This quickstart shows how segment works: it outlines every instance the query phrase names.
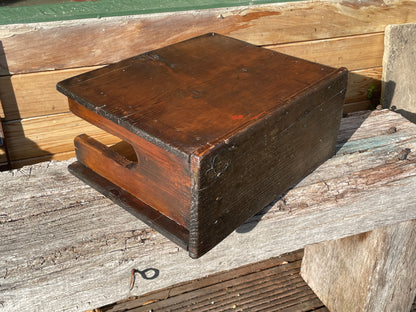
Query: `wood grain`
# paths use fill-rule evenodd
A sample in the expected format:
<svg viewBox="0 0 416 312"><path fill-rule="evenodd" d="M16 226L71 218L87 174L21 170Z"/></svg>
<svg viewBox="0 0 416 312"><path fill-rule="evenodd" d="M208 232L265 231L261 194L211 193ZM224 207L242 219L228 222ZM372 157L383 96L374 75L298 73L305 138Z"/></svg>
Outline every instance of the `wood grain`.
<svg viewBox="0 0 416 312"><path fill-rule="evenodd" d="M375 33L352 36L332 38L328 39L305 41L293 43L267 46L267 48L283 53L326 65L334 67L345 67L350 70L354 70L375 67L381 67L384 48L384 32Z"/></svg>
<svg viewBox="0 0 416 312"><path fill-rule="evenodd" d="M354 71L349 73L347 91L346 96L345 103L354 103L372 99L379 100L381 91L381 74L383 68L379 67L367 69Z"/></svg>
<svg viewBox="0 0 416 312"><path fill-rule="evenodd" d="M7 101L2 103L6 112L10 112L5 119L19 116L24 117L23 121L16 121L5 123L8 129L8 136L14 155L13 159L14 167L35 162L37 157L39 161L56 158L50 155L62 153L58 159L62 160L67 151L68 158L72 157L74 149L72 142L73 138L81 132L88 132L90 128L76 127L66 127L70 115L40 116L36 119L27 118L45 114L49 115L58 112L69 112L67 99L55 90L55 83L63 78L87 71L93 68L59 71L13 76L12 80L15 85L15 95L18 106L17 110ZM347 89L345 111L346 112L368 109L372 104L367 98L368 87L375 85L376 91L380 89L380 74L381 68L371 68L350 72ZM61 140L50 138L50 124L65 130L59 136ZM40 146L48 145L50 150L46 157L44 152L38 149L31 149L30 146L24 146L31 141ZM23 132L30 141L24 141ZM1 77L0 84L1 89L1 81L6 81L6 77ZM29 154L25 154L27 149L31 150ZM30 161L23 159L34 158ZM35 124L40 125L37 130Z"/></svg>
<svg viewBox="0 0 416 312"><path fill-rule="evenodd" d="M267 120L241 132L208 152L197 162L199 170L195 184L198 186L196 196L197 206L193 207L199 220L190 229L190 240L195 237L197 249L202 254L214 246L216 239L222 239L255 213L285 192L322 163L333 155L340 122L346 82L346 72L323 82L306 97L298 98L282 117L278 112L269 116ZM209 168L215 168L220 174L203 175L209 172ZM194 247L190 243L190 252L195 252ZM241 157L241 155L254 155L251 157ZM212 231L217 234L212 237ZM226 217L231 214L232 218Z"/></svg>
<svg viewBox="0 0 416 312"><path fill-rule="evenodd" d="M62 80L98 68L96 67L86 67L81 68L57 71L49 71L31 74L7 76L0 77L0 95L2 111L2 118L6 121L21 119L61 113L69 111L68 106L67 98L56 91L56 84Z"/></svg>
<svg viewBox="0 0 416 312"><path fill-rule="evenodd" d="M247 7L218 9L123 17L113 17L98 19L92 19L34 24L19 24L9 25L1 30L0 37L4 51L1 63L1 74L30 72L88 66L112 63L144 52L209 32L216 32L227 35L258 45L269 45L383 32L386 25L412 22L416 21L416 3L412 1L398 1L362 3L358 0L345 2L332 2L328 1L275 4Z"/></svg>
<svg viewBox="0 0 416 312"><path fill-rule="evenodd" d="M69 110L66 97L56 91L56 83L64 79L98 68L99 67L85 67L85 68L51 71L36 73L0 77L0 97L1 101L0 114L6 121L35 117L39 117L54 114L68 112ZM347 89L346 102L349 103L366 99L366 94L368 87L371 82L368 77L381 80L381 67L365 69L355 70L350 73L349 83ZM348 62L342 62L342 66L350 68ZM380 82L375 82L378 87Z"/></svg>
<svg viewBox="0 0 416 312"><path fill-rule="evenodd" d="M404 25L390 25L386 28L385 39L386 46L383 61L383 93L381 101L384 108L390 108L401 114L409 120L416 123L416 97L414 96L416 92L416 85L412 76L416 69L416 56L414 52L416 49L416 23L409 23Z"/></svg>
<svg viewBox="0 0 416 312"><path fill-rule="evenodd" d="M247 222L208 254L197 260L190 259L186 253L125 211L68 173L66 167L70 162L48 162L0 174L0 195L2 210L0 217L0 267L2 302L4 311L78 311L96 308L128 297L146 293L172 285L270 258L292 250L297 250L305 245L362 233L383 226L416 218L416 201L413 195L416 182L416 126L397 114L384 110L371 113L352 114L349 118L343 118L338 139L337 155L326 162L278 201ZM138 276L133 291L128 291L132 268L140 270L152 268L159 270L158 278L146 280ZM405 160L398 160L398 156L404 148L412 149Z"/></svg>
<svg viewBox="0 0 416 312"><path fill-rule="evenodd" d="M92 139L80 135L75 142L78 161L109 181L189 230L189 250L191 257L198 258L212 248L241 224L280 194L284 192L333 154L346 90L348 71L344 68L336 69L258 47L230 37L210 33L137 56L82 75L59 82L56 89L69 97L71 112L132 144L138 155L139 162L132 162ZM87 183L89 176L81 175ZM311 161L303 161L306 155Z"/></svg>
<svg viewBox="0 0 416 312"><path fill-rule="evenodd" d="M414 260L416 256L416 219L384 227L368 232L337 240L311 245L305 247L305 254L302 264L301 275L330 311L349 311L353 312L372 311L409 311L415 298L416 288L416 264Z"/></svg>
<svg viewBox="0 0 416 312"><path fill-rule="evenodd" d="M75 131L78 134L85 133L89 134L101 142L108 145L119 141L119 139L92 125L76 116L71 113L64 113L36 118L31 118L20 121L12 121L4 123L4 128L5 134L8 140L8 146L10 158L13 161L62 153L74 150L73 143Z"/></svg>
<svg viewBox="0 0 416 312"><path fill-rule="evenodd" d="M345 86L336 83L336 90L321 91L321 86L334 80L338 81L338 75L347 78L345 69L337 69L302 60L243 42L230 37L210 33L158 49L58 83L57 89L74 101L87 108L80 117L88 116L88 109L105 118L100 119L92 118L92 123L98 126L109 127L106 119L126 129L124 139L131 139L128 133L137 135L175 155L189 159L189 155L200 149L209 149L275 112L280 115L290 113L299 114L296 108L299 98L311 96L316 92L323 99L327 100L337 92L345 93ZM312 108L299 103L305 113ZM281 119L280 124L284 130L283 123L288 127L287 119ZM314 99L310 102L318 105Z"/></svg>

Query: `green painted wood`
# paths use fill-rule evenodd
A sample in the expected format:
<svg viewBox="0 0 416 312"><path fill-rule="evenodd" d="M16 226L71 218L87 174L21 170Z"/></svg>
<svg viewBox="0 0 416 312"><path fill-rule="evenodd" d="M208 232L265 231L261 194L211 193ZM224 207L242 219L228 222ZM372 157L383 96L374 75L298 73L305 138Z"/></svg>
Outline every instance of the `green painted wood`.
<svg viewBox="0 0 416 312"><path fill-rule="evenodd" d="M143 0L139 1L129 0L104 0L88 1L64 2L57 0L53 3L34 5L28 5L24 0L22 6L18 5L18 2L13 5L4 5L5 1L0 1L3 6L0 6L0 25L23 23L30 23L54 21L78 19L107 17L165 12L170 12L192 10L260 4L283 2L302 1L300 0ZM41 1L37 3L45 3L45 1Z"/></svg>
<svg viewBox="0 0 416 312"><path fill-rule="evenodd" d="M362 153L369 151L375 152L375 151L379 152L384 149L386 153L392 152L392 146L397 143L411 139L414 135L406 133L394 133L392 134L380 135L374 137L359 139L338 144L336 153L339 157L341 155L357 153L357 152Z"/></svg>

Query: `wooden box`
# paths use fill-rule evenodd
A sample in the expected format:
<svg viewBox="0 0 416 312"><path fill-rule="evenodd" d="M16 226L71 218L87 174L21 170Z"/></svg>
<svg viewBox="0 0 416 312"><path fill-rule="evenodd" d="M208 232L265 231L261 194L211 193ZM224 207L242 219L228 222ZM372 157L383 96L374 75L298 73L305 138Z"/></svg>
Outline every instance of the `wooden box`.
<svg viewBox="0 0 416 312"><path fill-rule="evenodd" d="M69 167L71 172L187 250L192 258L198 258L216 245L246 220L290 188L333 154L342 111L347 79L347 70L332 68L268 50L231 38L211 33L133 57L97 70L74 77L58 83L57 88L69 98L70 109L73 113L124 140L110 148L83 133L75 139L77 161Z"/></svg>

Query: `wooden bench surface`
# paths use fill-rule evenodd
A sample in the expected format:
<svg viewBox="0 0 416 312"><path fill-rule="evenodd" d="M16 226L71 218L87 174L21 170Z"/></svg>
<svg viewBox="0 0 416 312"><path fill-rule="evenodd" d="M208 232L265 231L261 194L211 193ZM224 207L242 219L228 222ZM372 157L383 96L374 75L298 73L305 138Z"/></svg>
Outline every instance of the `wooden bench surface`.
<svg viewBox="0 0 416 312"><path fill-rule="evenodd" d="M0 174L0 287L0 307L5 311L80 311L97 307L131 296L142 294L178 283L259 261L301 248L306 245L360 233L382 226L416 218L414 190L416 183L416 126L397 114L386 110L354 114L343 119L338 139L337 154L303 180L283 197L252 218L206 255L197 260L190 259L187 253L107 199L69 174L66 169L69 162L48 162ZM130 290L131 269L147 270L148 280L137 274L134 288Z"/></svg>

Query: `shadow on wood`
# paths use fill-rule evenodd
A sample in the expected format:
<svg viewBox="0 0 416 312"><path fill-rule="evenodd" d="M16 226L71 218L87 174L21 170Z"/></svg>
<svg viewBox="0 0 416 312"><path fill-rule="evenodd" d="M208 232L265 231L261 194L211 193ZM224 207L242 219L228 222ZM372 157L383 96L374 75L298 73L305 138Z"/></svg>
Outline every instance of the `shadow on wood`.
<svg viewBox="0 0 416 312"><path fill-rule="evenodd" d="M354 116L354 123L350 125L349 124L348 114L344 114L344 118L342 118L341 123L342 132L339 132L334 156L338 154L338 152L343 153L341 150L344 145L354 134L361 126L371 113L371 111ZM242 234L247 233L253 230L261 220L263 216L267 214L268 211L280 201L281 203L285 204L285 197L288 192L302 182L301 180L300 182L284 193L260 211L253 216L245 223L236 229L236 233ZM282 205L280 210L285 211L286 209L284 205Z"/></svg>
<svg viewBox="0 0 416 312"><path fill-rule="evenodd" d="M396 82L389 80L391 81L384 82L383 85L383 97L382 99L384 108L387 108L395 112L400 114L411 122L416 123L416 113L415 113L403 108L399 108L395 105L392 105L393 98L395 93L396 86Z"/></svg>
<svg viewBox="0 0 416 312"><path fill-rule="evenodd" d="M26 138L22 125L19 112L13 121L11 120L4 123L4 137L3 146L0 146L0 171L8 170L15 166L11 163L16 159L15 152L15 146L25 146L25 150L35 151L35 153L44 156L41 160L46 161L52 159L52 154L49 159L48 156L49 152L41 149L38 145L31 140ZM1 106L0 115L1 119L7 120L8 114L12 112L15 116L18 111L18 108L10 73L8 69L6 54L4 50L2 42L0 40L0 67L2 71L7 73L7 79L4 79L0 88L0 98ZM11 134L13 131L13 136L19 139L13 144L8 143L8 138ZM1 157L3 153L5 157ZM19 157L20 160L23 157Z"/></svg>

